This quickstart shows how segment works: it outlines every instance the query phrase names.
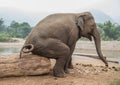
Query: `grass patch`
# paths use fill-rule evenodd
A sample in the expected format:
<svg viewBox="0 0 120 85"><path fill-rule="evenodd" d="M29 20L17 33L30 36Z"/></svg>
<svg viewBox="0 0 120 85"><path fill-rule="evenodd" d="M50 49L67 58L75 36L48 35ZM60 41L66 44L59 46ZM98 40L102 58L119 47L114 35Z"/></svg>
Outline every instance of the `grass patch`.
<svg viewBox="0 0 120 85"><path fill-rule="evenodd" d="M4 34L0 34L0 42L7 42L11 40L12 39L8 36L10 35Z"/></svg>

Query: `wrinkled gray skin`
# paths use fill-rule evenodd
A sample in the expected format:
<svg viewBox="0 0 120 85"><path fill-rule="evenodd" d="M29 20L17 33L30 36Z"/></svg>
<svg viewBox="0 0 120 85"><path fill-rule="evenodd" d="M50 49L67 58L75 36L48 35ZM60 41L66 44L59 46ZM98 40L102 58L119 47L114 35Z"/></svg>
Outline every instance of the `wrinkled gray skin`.
<svg viewBox="0 0 120 85"><path fill-rule="evenodd" d="M72 54L74 50L76 43L79 38L84 37L88 38L91 41L93 36L95 43L97 52L100 58L105 64L107 67L108 65L108 64L106 60L103 56L101 50L101 44L100 35L98 31L93 17L90 12L85 12L83 13L65 13L53 14L48 16L38 23L31 32L28 37L22 49L21 50L21 56L22 52L26 53L31 52L34 54L44 56L44 57L56 59L56 63L54 67L53 72L54 76L59 77L64 77L66 72L68 72L67 68L72 68L71 57Z"/></svg>

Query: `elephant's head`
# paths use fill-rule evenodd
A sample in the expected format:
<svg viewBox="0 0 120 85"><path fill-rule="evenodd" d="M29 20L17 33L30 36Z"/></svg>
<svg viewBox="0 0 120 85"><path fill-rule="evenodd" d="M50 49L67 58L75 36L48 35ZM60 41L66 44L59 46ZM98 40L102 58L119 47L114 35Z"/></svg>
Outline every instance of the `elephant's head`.
<svg viewBox="0 0 120 85"><path fill-rule="evenodd" d="M101 44L100 35L97 29L97 27L95 23L94 19L91 13L89 12L85 12L83 13L82 13L78 16L77 21L77 25L80 31L79 34L80 32L80 36L88 38L90 40L92 40L92 36L94 39L95 43L97 52L100 58L105 64L107 67L108 65L108 64L106 60L103 56L102 52L101 51Z"/></svg>

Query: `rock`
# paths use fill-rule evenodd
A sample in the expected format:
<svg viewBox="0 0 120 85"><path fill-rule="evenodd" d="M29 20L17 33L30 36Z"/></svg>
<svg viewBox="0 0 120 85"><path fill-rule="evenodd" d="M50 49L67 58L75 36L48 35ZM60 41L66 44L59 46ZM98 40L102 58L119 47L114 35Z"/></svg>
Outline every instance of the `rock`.
<svg viewBox="0 0 120 85"><path fill-rule="evenodd" d="M49 73L51 65L50 62L50 60L46 58L41 56L33 55L31 54L22 56L22 58L20 59L18 54L13 54L15 55L8 55L0 56L0 77L16 76L20 76L35 75L41 75Z"/></svg>

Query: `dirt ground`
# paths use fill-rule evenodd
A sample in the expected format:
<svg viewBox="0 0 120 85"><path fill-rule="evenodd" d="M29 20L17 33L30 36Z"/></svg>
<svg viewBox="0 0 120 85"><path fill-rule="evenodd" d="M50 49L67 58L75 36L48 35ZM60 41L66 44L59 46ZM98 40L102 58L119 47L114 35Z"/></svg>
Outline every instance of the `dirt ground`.
<svg viewBox="0 0 120 85"><path fill-rule="evenodd" d="M50 73L45 75L39 76L28 76L16 77L0 78L0 85L116 85L111 83L113 83L118 80L120 80L120 64L110 63L109 61L109 66L108 68L104 66L103 62L101 60L88 58L83 58L83 56L75 56L74 54L73 59L73 61L74 69L69 69L70 74L66 74L66 77L64 78L57 78L52 75L52 69L54 65L55 61L53 59L51 62L52 64ZM112 49L112 48L120 52L120 47L119 49L120 44L119 42L115 43L111 43L107 44L109 42L103 42L102 44L102 48L106 50ZM94 44L92 43L86 42L88 44L85 44L85 42L80 42L78 43L81 44L82 47L80 48L85 48L85 45L86 47L87 48L93 48ZM87 46L88 45L89 43L89 46ZM110 45L111 47L108 46ZM75 58L78 57L80 58Z"/></svg>
<svg viewBox="0 0 120 85"><path fill-rule="evenodd" d="M120 67L116 67L114 66L107 68L103 66L94 66L91 64L86 64L76 63L76 65L74 65L74 69L70 69L69 71L71 72L68 74L67 73L65 78L57 78L52 76L52 69L50 73L45 75L39 76L30 76L14 77L4 78L0 78L0 85L109 85L115 81L120 79Z"/></svg>

